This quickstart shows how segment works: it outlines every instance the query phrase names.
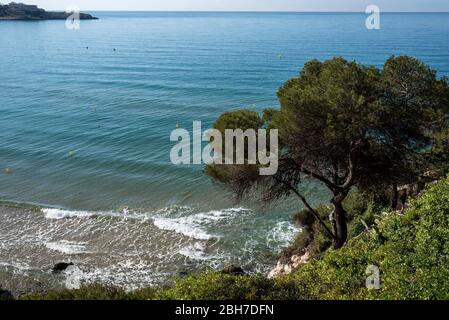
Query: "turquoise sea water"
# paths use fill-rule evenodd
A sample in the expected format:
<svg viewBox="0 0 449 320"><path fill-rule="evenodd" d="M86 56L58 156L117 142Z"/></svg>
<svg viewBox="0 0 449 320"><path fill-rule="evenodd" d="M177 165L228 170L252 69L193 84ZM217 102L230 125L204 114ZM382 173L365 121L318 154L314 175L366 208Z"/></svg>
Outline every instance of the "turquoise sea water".
<svg viewBox="0 0 449 320"><path fill-rule="evenodd" d="M297 202L287 201L264 211L250 204L236 205L227 194L203 175L203 166L173 166L169 160L171 131L178 125L191 130L192 121L201 120L205 130L223 111L242 107L257 110L277 105L276 92L285 80L297 75L304 62L314 58L323 59L339 56L379 66L391 55L408 54L421 59L437 70L440 76L449 76L449 14L382 14L380 30L366 30L364 14L288 13L144 13L96 12L100 20L81 22L81 30L67 30L63 21L40 21L36 22L0 21L0 200L38 204L44 209L41 214L20 217L0 216L0 266L22 266L22 270L43 270L55 260L75 260L82 270L84 279L93 278L125 285L135 285L156 282L184 269L195 270L210 266L218 268L229 262L239 263L252 271L267 271L276 260L276 254L299 232L290 222L291 214L298 210ZM328 198L319 187L312 185L305 191L316 203Z"/></svg>

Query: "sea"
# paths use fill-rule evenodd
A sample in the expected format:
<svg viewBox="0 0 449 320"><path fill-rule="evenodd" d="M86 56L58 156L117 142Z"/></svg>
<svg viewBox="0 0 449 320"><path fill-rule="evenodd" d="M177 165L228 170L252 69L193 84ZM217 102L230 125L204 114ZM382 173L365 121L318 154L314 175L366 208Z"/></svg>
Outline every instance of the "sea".
<svg viewBox="0 0 449 320"><path fill-rule="evenodd" d="M50 286L78 287L83 283L103 283L131 289L164 284L175 276L211 269L219 270L229 264L241 265L247 272L265 274L275 265L281 251L290 245L301 229L292 222L292 216L302 208L297 199L286 199L265 207L256 200L235 201L233 195L204 175L204 165L175 165L170 162L170 152L175 143L169 140L172 129L183 128L192 131L192 121L201 121L204 129L210 128L220 114L228 110L247 109L259 112L268 107L279 107L276 91L287 80L298 75L305 62L314 59L324 60L337 56L380 67L392 55L409 55L420 59L438 71L439 76L449 76L449 13L382 13L379 30L366 29L367 14L361 13L158 12L90 12L100 20L81 21L79 29L67 29L64 21L0 21L0 201L20 209L0 209L0 283L4 286L22 278ZM303 192L313 204L328 202L329 196L323 187L312 182L303 185ZM52 264L63 261L75 263L62 276L51 273Z"/></svg>

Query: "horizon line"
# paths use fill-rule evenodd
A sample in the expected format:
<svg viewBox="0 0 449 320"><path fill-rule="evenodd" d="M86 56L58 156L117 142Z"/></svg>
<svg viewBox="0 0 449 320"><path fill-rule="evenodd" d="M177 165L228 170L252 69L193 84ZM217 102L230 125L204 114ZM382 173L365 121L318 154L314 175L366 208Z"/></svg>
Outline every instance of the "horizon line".
<svg viewBox="0 0 449 320"><path fill-rule="evenodd" d="M128 12L167 13L353 13L368 14L364 11L301 11L279 10L274 11L272 10L210 10L118 10L96 9L82 9L81 11L111 12ZM449 13L449 11L382 11L379 13L442 13ZM47 9L50 10L55 10L53 9Z"/></svg>

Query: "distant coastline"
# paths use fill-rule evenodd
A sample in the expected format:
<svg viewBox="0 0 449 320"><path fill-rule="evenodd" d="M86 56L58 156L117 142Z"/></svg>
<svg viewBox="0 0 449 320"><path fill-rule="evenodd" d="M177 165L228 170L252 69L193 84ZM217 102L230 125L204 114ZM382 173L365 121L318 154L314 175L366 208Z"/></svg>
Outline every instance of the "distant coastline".
<svg viewBox="0 0 449 320"><path fill-rule="evenodd" d="M15 3L13 2L8 5L0 5L0 20L63 20L67 19L72 13L63 12L55 11L46 11L40 8L36 5L28 5L20 3ZM98 18L86 13L79 13L79 19L84 20L94 20L98 19Z"/></svg>

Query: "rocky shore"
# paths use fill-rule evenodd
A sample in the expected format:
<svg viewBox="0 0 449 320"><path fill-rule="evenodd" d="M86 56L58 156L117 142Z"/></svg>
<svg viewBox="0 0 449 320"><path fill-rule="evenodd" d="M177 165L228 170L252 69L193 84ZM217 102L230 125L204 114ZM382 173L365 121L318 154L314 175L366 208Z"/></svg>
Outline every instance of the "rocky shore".
<svg viewBox="0 0 449 320"><path fill-rule="evenodd" d="M300 255L292 255L288 261L279 260L276 266L269 272L268 277L270 279L290 274L291 273L297 268L301 265L302 265L308 262L310 258L310 254L309 251L305 250L304 254Z"/></svg>
<svg viewBox="0 0 449 320"><path fill-rule="evenodd" d="M0 20L64 20L71 16L71 13L50 11L46 11L42 9L35 5L28 5L20 3L15 3L13 2L7 5L0 5ZM84 20L92 20L99 19L91 15L84 13L79 13L79 19Z"/></svg>

